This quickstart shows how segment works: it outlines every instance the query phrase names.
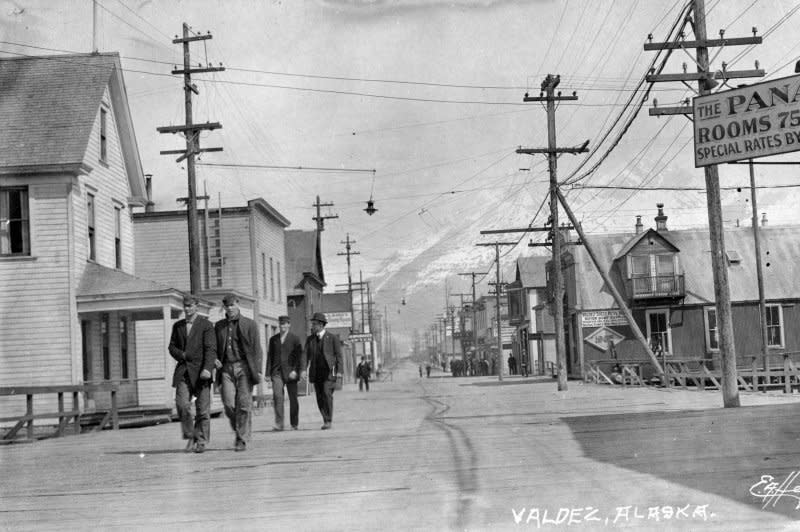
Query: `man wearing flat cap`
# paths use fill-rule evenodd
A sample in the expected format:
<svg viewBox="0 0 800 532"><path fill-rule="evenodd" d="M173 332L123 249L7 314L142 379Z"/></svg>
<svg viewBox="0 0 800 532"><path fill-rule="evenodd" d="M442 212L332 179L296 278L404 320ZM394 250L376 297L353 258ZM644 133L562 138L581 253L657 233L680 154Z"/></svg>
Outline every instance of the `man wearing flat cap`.
<svg viewBox="0 0 800 532"><path fill-rule="evenodd" d="M323 313L317 312L311 317L311 329L312 333L306 340L305 349L309 364L309 381L313 383L318 407L323 419L322 430L328 430L332 427L333 404L333 395L336 383L337 377L341 377L343 369L343 360L339 338L325 330L327 319Z"/></svg>
<svg viewBox="0 0 800 532"><path fill-rule="evenodd" d="M181 424L183 438L187 441L186 451L203 452L210 438L210 411L212 374L216 360L216 345L213 326L209 320L197 314L198 299L193 296L184 296L183 303L185 318L178 321L173 325L168 351L177 363L174 371L172 385L176 390L175 394L176 408ZM191 411L191 396L195 396L195 416Z"/></svg>
<svg viewBox="0 0 800 532"><path fill-rule="evenodd" d="M305 355L299 338L294 334L290 332L290 320L288 316L279 316L279 333L272 336L269 340L267 362L267 373L270 377L272 383L273 397L273 404L275 419L273 431L282 431L284 427L284 386L288 394L289 400L290 422L292 429L297 430L299 421L299 406L297 389L298 381L304 378L306 364Z"/></svg>
<svg viewBox="0 0 800 532"><path fill-rule="evenodd" d="M215 329L217 344L217 366L220 371L218 377L221 387L221 394L225 413L236 435L235 444L235 451L245 451L251 435L252 415L252 389L262 378L260 370L262 362L262 353L257 326L253 320L241 315L238 303L238 296L229 293L222 299L226 317L215 323Z"/></svg>

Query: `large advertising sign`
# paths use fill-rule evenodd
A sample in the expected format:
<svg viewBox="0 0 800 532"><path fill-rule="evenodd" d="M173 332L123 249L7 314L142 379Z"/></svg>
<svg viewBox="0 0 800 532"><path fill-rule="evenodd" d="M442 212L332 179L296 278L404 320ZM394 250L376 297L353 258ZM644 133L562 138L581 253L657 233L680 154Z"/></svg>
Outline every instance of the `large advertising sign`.
<svg viewBox="0 0 800 532"><path fill-rule="evenodd" d="M800 151L800 75L775 80L694 98L693 102L694 120L694 144L695 166L699 167L796 151Z"/></svg>

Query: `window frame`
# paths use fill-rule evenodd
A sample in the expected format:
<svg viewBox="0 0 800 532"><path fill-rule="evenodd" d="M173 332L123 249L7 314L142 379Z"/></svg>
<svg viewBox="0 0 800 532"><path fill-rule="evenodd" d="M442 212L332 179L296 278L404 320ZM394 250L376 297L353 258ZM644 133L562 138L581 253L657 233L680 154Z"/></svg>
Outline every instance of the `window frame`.
<svg viewBox="0 0 800 532"><path fill-rule="evenodd" d="M92 261L96 261L96 232L95 228L96 222L96 194L87 190L87 225L88 247L88 260Z"/></svg>
<svg viewBox="0 0 800 532"><path fill-rule="evenodd" d="M665 316L666 331L663 331L662 334L666 333L666 339L668 346L664 350L664 354L669 356L673 354L673 342L671 333L670 316L670 310L661 308L662 309L647 309L645 313L646 337L651 341L652 333L650 322L650 316L656 314L664 314Z"/></svg>
<svg viewBox="0 0 800 532"><path fill-rule="evenodd" d="M108 109L101 105L100 112L100 116L99 139L100 143L99 148L100 151L99 156L100 161L107 164L108 158L108 140L107 135Z"/></svg>
<svg viewBox="0 0 800 532"><path fill-rule="evenodd" d="M0 187L0 256L5 257L10 257L31 256L30 195L28 186L10 186L6 187ZM11 192L16 192L20 193L20 218L11 218ZM19 224L21 251L13 252L11 224ZM7 251L3 250L2 243L6 241ZM2 209L5 204L5 213Z"/></svg>
<svg viewBox="0 0 800 532"><path fill-rule="evenodd" d="M716 307L703 307L704 321L705 347L707 352L719 352L719 341L718 322L716 314ZM711 322L710 314L713 313L714 326L713 330L710 326ZM714 333L714 341L716 344L716 348L712 344L712 329Z"/></svg>
<svg viewBox="0 0 800 532"><path fill-rule="evenodd" d="M766 311L767 335L767 348L780 349L785 347L785 336L783 314L781 304L766 304ZM769 343L771 338L770 329L776 327L778 328L780 339L780 344L773 344ZM777 325L770 325L770 311L777 309L777 315L778 321Z"/></svg>
<svg viewBox="0 0 800 532"><path fill-rule="evenodd" d="M122 226L122 207L116 204L113 206L114 212L115 236L115 268L122 270L122 244L121 240Z"/></svg>

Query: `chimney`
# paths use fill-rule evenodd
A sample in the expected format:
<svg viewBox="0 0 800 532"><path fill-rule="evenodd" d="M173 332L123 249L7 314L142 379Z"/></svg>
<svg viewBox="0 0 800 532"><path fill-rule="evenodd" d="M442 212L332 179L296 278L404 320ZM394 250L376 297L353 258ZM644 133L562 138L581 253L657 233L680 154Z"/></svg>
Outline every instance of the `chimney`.
<svg viewBox="0 0 800 532"><path fill-rule="evenodd" d="M636 219L635 230L635 234L641 234L643 231L643 225L641 220L642 216L637 214Z"/></svg>
<svg viewBox="0 0 800 532"><path fill-rule="evenodd" d="M762 215L761 225L762 227L767 226L768 221L766 213L764 212Z"/></svg>
<svg viewBox="0 0 800 532"><path fill-rule="evenodd" d="M147 202L145 206L145 212L153 212L154 208L154 203L152 200L152 174L145 174L146 184L146 196Z"/></svg>
<svg viewBox="0 0 800 532"><path fill-rule="evenodd" d="M664 213L663 209L664 205L663 203L657 203L658 214L655 218L656 226L656 231L668 231L666 223L668 218Z"/></svg>

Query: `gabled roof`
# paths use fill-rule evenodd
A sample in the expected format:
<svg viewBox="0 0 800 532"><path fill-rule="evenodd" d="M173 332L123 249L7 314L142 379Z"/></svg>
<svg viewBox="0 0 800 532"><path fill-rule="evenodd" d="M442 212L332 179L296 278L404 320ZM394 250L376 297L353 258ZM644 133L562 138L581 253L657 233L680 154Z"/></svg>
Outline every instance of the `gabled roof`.
<svg viewBox="0 0 800 532"><path fill-rule="evenodd" d="M542 256L531 256L529 257L518 257L516 265L516 280L520 282L523 288L535 288L546 287L547 283L546 269L546 265L550 258Z"/></svg>
<svg viewBox="0 0 800 532"><path fill-rule="evenodd" d="M320 251L319 234L316 230L309 231L303 230L288 230L284 232L285 244L285 253L287 281L292 288L300 289L309 276L324 286L325 284Z"/></svg>
<svg viewBox="0 0 800 532"><path fill-rule="evenodd" d="M132 200L143 203L145 194L143 173L125 89L119 55L115 53L0 58L0 116L2 120L0 131L0 173L33 174L52 172L77 173L88 170L84 166L84 158L95 119L99 110L104 91L108 87L115 116L124 160L131 186Z"/></svg>
<svg viewBox="0 0 800 532"><path fill-rule="evenodd" d="M800 283L798 283L795 263L800 255L800 226L771 226L760 228L762 254L768 258L764 262L764 280L765 296L767 300L800 299ZM709 234L707 229L669 230L670 242L679 250L680 272L685 275L685 304L714 304L714 288L711 261ZM726 250L739 252L741 262L729 265L728 271L731 301L758 301L758 295L755 256L752 227L727 228L724 233ZM578 288L576 305L582 309L603 309L617 307L611 295L594 266L584 246L575 246L573 250ZM588 235L587 239L607 272L611 270L613 262L635 235L626 233L622 234Z"/></svg>
<svg viewBox="0 0 800 532"><path fill-rule="evenodd" d="M640 233L631 238L628 242L619 252L613 260L617 260L627 255L638 243L647 238L653 238L662 240L676 252L680 251L668 237L668 232L663 232L661 233L651 228Z"/></svg>

